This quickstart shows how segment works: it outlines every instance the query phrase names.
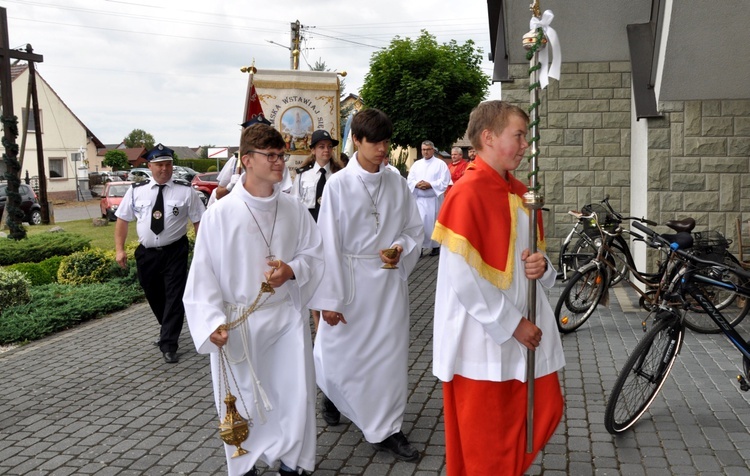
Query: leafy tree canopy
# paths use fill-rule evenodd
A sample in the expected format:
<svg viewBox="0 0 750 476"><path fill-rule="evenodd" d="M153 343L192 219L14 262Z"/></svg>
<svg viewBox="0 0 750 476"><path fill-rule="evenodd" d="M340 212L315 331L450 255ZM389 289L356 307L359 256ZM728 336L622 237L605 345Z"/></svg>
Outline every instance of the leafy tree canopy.
<svg viewBox="0 0 750 476"><path fill-rule="evenodd" d="M360 93L365 106L377 108L389 115L394 125L393 143L402 147L417 146L424 140L432 140L440 149L446 149L465 134L471 110L488 95L490 78L480 70L482 52L471 39L460 46L455 40L439 46L434 36L423 30L419 38L415 40L395 38L387 49L374 53L370 62L370 68Z"/></svg>
<svg viewBox="0 0 750 476"><path fill-rule="evenodd" d="M152 135L141 129L135 129L123 139L123 141L127 148L144 147L148 150L152 149L154 147L155 143L154 137Z"/></svg>
<svg viewBox="0 0 750 476"><path fill-rule="evenodd" d="M102 166L110 167L114 170L123 170L128 168L127 154L121 150L115 150L117 149L107 151L102 162Z"/></svg>

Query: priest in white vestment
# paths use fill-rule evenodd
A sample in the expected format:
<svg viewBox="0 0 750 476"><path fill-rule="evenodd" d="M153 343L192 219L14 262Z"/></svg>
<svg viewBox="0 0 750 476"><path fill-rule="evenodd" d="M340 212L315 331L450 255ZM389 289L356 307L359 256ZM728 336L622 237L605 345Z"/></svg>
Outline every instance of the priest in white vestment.
<svg viewBox="0 0 750 476"><path fill-rule="evenodd" d="M424 227L424 240L421 248L430 250L430 255L435 256L439 254L439 243L431 239L436 220L447 188L451 183L450 171L444 161L434 155L435 151L434 144L430 141L424 141L421 150L424 158L415 162L410 168L407 179L408 186L415 198Z"/></svg>
<svg viewBox="0 0 750 476"><path fill-rule="evenodd" d="M423 228L416 205L403 178L385 168L383 160L388 151L392 127L389 117L377 109L366 109L353 116L352 131L358 150L343 170L333 175L325 185L318 222L324 244L326 269L323 281L311 302L311 307L325 311L316 335L314 354L317 384L339 411L361 429L365 439L379 450L387 450L401 460L414 461L419 458L419 453L407 440L401 429L407 401L409 329L408 277L419 259L423 237ZM396 248L395 257L389 258L382 253L387 248ZM383 269L384 264L394 264L398 269Z"/></svg>
<svg viewBox="0 0 750 476"><path fill-rule="evenodd" d="M213 205L204 216L205 229L199 230L184 298L188 324L198 353L210 354L215 401L219 415L215 428L225 415L226 379L236 400L236 408L243 417L252 419L249 437L241 445L248 453L232 458L236 448L225 444L229 475L256 475L255 463L260 460L273 467L280 461L280 475L298 474L299 469L310 471L314 469L316 454L315 381L307 303L318 286L324 270L322 240L310 213L294 198L278 190L285 166L284 142L280 134L268 125L257 124L243 131L240 158L246 171L231 192ZM242 316L254 304L264 281L274 288L274 294L263 293L252 312L243 321ZM224 373L220 367L220 347L224 352L229 367Z"/></svg>

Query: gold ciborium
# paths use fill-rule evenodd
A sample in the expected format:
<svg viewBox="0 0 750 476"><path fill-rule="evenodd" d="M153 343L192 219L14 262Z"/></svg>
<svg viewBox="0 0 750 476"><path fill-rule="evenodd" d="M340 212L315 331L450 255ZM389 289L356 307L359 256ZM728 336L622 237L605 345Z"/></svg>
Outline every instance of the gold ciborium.
<svg viewBox="0 0 750 476"><path fill-rule="evenodd" d="M382 250L384 256L388 258L389 259L393 259L397 257L398 255L398 249L396 248L387 248L389 249ZM395 265L394 265L386 263L380 268L385 269L396 269L399 268Z"/></svg>
<svg viewBox="0 0 750 476"><path fill-rule="evenodd" d="M249 428L252 424L247 421L240 415L235 406L236 398L227 390L227 395L224 400L226 407L226 416L219 426L219 436L226 444L236 446L237 449L231 458L233 458L249 453L240 446L249 436Z"/></svg>

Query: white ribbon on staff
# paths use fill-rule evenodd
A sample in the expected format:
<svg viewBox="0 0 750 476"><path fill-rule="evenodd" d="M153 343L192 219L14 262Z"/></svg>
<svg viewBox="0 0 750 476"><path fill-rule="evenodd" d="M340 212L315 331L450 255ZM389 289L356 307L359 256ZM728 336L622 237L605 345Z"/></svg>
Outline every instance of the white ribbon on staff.
<svg viewBox="0 0 750 476"><path fill-rule="evenodd" d="M554 17L553 11L547 10L542 14L542 18L532 17L530 21L530 29L535 30L541 28L548 41L547 46L552 48L552 61L549 60L549 49L546 47L541 47L539 51L539 60L541 64L540 79L540 84L542 89L546 88L551 77L559 80L561 65L561 53L558 35L550 25Z"/></svg>

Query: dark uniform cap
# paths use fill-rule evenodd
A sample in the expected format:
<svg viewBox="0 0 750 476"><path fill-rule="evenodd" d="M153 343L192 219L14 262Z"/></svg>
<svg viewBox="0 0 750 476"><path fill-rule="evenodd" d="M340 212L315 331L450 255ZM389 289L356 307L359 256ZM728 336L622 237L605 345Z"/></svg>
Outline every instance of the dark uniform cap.
<svg viewBox="0 0 750 476"><path fill-rule="evenodd" d="M173 160L174 154L173 150L159 143L152 150L148 151L144 157L146 161L151 162L156 162L169 161Z"/></svg>
<svg viewBox="0 0 750 476"><path fill-rule="evenodd" d="M258 115L245 122L240 125L243 129L259 123L261 124L265 124L269 126L273 126L271 122L267 120L263 114L258 114Z"/></svg>
<svg viewBox="0 0 750 476"><path fill-rule="evenodd" d="M339 141L334 139L330 136L329 132L323 129L314 131L312 135L310 148L314 148L317 143L322 140L330 140L334 147L338 145Z"/></svg>

